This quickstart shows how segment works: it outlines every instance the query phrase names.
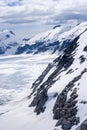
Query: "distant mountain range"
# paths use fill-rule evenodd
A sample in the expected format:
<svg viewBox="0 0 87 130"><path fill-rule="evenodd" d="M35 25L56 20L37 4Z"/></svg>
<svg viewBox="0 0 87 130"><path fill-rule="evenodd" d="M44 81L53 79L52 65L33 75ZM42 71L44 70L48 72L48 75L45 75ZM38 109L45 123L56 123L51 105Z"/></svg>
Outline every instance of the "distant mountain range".
<svg viewBox="0 0 87 130"><path fill-rule="evenodd" d="M44 53L48 52L46 53L52 53L50 54L57 52L57 54L61 45L61 43L64 39L63 38L64 32L66 32L70 30L71 29L76 26L76 23L73 23L72 25L69 23L65 23L67 24L59 25L55 26L54 28L48 31L37 35L31 38L23 38L21 44L19 41L16 35L13 31L5 30L1 31L0 34L0 54L3 55L20 54L24 54L22 53L28 54L32 53L33 54Z"/></svg>

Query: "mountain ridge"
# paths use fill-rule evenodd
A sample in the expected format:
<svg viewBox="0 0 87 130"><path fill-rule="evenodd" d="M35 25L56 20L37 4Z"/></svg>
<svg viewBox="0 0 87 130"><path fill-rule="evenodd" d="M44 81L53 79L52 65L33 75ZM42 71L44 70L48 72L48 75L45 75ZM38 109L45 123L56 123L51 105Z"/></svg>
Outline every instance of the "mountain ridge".
<svg viewBox="0 0 87 130"><path fill-rule="evenodd" d="M58 50L57 49L60 43L60 41L58 41L58 39L59 35L67 31L69 31L69 30L77 25L77 23L73 23L71 26L70 23L65 23L65 24L58 26L57 26L50 30L41 34L39 34L31 38L24 38L20 43L16 35L16 33L14 36L14 32L7 30L3 30L0 34L0 40L2 41L4 36L5 38L6 36L6 35L9 37L4 39L4 40L2 45L4 49L1 48L1 49L3 53L0 54L3 54L8 55L12 53L13 54L24 54L22 53L29 54L33 54L46 53L48 52L52 54L52 53L56 53L54 52ZM9 45L9 42L13 44L14 44L14 40L17 44L18 43L15 47L16 49L9 53L8 51L10 49L6 49L6 48L3 44L5 44L6 41ZM8 48L10 48L9 46ZM7 51L8 53L6 53Z"/></svg>
<svg viewBox="0 0 87 130"><path fill-rule="evenodd" d="M86 119L86 115L85 114L87 105L83 103L81 103L82 101L84 102L87 100L86 95L86 86L85 86L87 82L85 81L83 77L87 77L87 52L86 48L87 46L87 37L86 39L87 33L87 29L86 27L82 28L79 28L79 29L77 32L73 33L73 36L71 40L65 40L67 41L61 44L63 45L64 43L65 48L64 46L61 53L60 51L59 57L54 60L52 64L49 64L47 68L45 70L35 82L33 83L32 88L32 92L30 96L28 97L31 98L32 96L32 100L29 106L30 107L34 107L34 112L38 115L45 112L47 108L47 104L50 100L49 101L50 96L50 92L52 92L53 93L51 98L53 99L50 99L55 101L54 105L52 102L52 105L53 119L57 120L57 122L54 126L60 130L62 129L64 130L68 130L72 129L73 130ZM81 109L82 106L82 104L85 109L85 110ZM57 85L58 87L60 83L60 87L58 89ZM82 117L81 114L81 113L84 113ZM85 24L82 24L78 26L81 26ZM83 88L83 83L84 85L84 91ZM85 98L84 100L84 96L85 94ZM77 33L77 35L74 34ZM64 82L64 83L62 82L63 80ZM61 129L60 127L61 125Z"/></svg>

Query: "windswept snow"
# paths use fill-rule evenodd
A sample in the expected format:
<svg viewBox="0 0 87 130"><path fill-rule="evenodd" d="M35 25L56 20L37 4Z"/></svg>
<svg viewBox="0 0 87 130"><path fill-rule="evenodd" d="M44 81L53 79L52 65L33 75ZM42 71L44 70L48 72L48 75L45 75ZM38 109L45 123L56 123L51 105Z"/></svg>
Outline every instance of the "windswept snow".
<svg viewBox="0 0 87 130"><path fill-rule="evenodd" d="M77 22L73 22L73 23L72 25L70 21L70 23L68 22L66 23L64 23L56 27L55 27L52 29L46 32L44 32L33 37L27 42L26 43L30 45L36 44L34 43L37 42L41 42L45 41L45 45L46 44L50 43L48 42L52 43L59 40L59 37L63 34L65 33L63 32L67 32L74 28L77 24Z"/></svg>
<svg viewBox="0 0 87 130"><path fill-rule="evenodd" d="M31 85L48 65L48 63L51 63L56 56L57 55L34 55L36 56L30 55L21 55L19 56L6 56L0 57L0 130L20 130L18 129L25 130L34 130L35 128L39 130L43 127L43 128L43 129L47 129L47 125L48 126L51 128L53 128L53 123L51 123L55 121L49 120L48 122L49 117L46 117L46 118L42 115L37 118L37 116L33 113L33 109L29 109L28 104L29 106L29 101L27 97L31 91ZM49 111L49 116L51 116L51 114L49 110L46 111ZM45 125L43 126L43 122L44 122ZM42 120L44 121L42 122L40 122ZM50 110L50 107L49 108Z"/></svg>

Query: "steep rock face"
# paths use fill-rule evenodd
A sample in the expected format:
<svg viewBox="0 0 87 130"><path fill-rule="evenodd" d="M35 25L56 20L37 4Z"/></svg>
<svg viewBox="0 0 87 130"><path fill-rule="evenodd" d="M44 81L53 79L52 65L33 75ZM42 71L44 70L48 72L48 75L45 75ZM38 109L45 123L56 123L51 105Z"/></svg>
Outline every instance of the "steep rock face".
<svg viewBox="0 0 87 130"><path fill-rule="evenodd" d="M54 117L52 118L57 119L59 120L56 125L57 126L62 125L62 128L65 130L69 130L73 125L77 125L79 122L79 117L76 117L77 112L78 110L76 105L78 101L77 100L78 95L77 92L77 88L74 88L71 94L69 99L67 101L67 96L69 92L70 91L71 91L75 84L75 82L79 81L83 75L83 74L87 72L87 68L85 68L81 73L81 74L76 77L71 81L69 83L58 96L55 104L53 109Z"/></svg>
<svg viewBox="0 0 87 130"><path fill-rule="evenodd" d="M39 103L41 99L42 102L42 92L43 94L45 90L45 96L47 96L47 90L56 82L55 78L61 73L64 71L66 71L72 64L74 60L72 52L75 51L75 50L77 46L77 41L79 38L79 36L73 40L68 47L68 49L67 47L64 51L64 54L59 56L59 57L54 60L53 65L51 65L49 64L45 71L45 74L43 71L43 73L38 79L35 83L34 82L32 87L33 89L33 93L32 91L31 95L35 93L35 97L32 102L30 106L36 106L36 110L35 110L38 115L39 109L37 109L37 108L39 104L38 101ZM48 78L44 83L43 80L44 78L49 71L51 71L51 70L56 64L56 68L51 75L50 74ZM46 101L45 99L44 105L43 103L39 105L43 108ZM38 85L40 87L37 89ZM34 101L37 100L37 103ZM37 91L36 93L34 92ZM39 94L39 99L38 97ZM42 77L42 81L41 79ZM45 98L47 99L49 98ZM37 83L38 81L38 84Z"/></svg>
<svg viewBox="0 0 87 130"><path fill-rule="evenodd" d="M48 103L51 100L53 100L51 106L50 106L53 113L52 118L55 120L57 120L57 122L54 127L55 127L56 130L56 127L60 129L67 130L71 130L69 129L75 130L72 128L76 128L77 125L83 121L86 117L85 112L86 114L86 109L81 109L82 105L83 104L85 105L82 107L87 107L86 104L86 103L80 103L82 102L86 102L87 98L86 93L86 85L87 83L85 79L86 77L87 79L87 54L86 50L87 42L87 36L86 25L84 28L84 23L78 26L80 27L78 30L78 27L75 28L67 34L65 34L62 36L60 38L62 37L63 39L61 46L59 46L60 53L58 57L54 60L52 64L48 65L48 66L46 69L33 84L32 87L32 92L29 96L29 98L32 98L31 104L29 104L30 107L34 107L34 111L36 114L40 114L42 112L46 113L45 112L47 108L48 110ZM50 100L50 95L51 95L51 99ZM84 89L83 91L83 87L84 85ZM65 38L63 38L64 35ZM83 112L83 117L82 115ZM70 39L71 37L71 41Z"/></svg>

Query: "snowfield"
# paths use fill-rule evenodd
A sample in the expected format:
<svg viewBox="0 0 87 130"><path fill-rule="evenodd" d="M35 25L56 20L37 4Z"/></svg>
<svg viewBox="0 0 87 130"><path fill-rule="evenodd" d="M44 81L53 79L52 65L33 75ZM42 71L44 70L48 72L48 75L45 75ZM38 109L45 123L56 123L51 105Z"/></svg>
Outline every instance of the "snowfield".
<svg viewBox="0 0 87 130"><path fill-rule="evenodd" d="M37 36L31 40L31 45L35 41L39 40L43 41L45 37L48 43L50 43L48 39L55 41L56 36L60 42L59 47L57 47L58 53L52 54L48 52L35 55L29 54L3 56L0 57L0 130L75 130L87 117L87 60L87 21L78 25L74 28L70 30L65 29L66 32L60 34L60 29L56 28L49 34L49 32Z"/></svg>
<svg viewBox="0 0 87 130"><path fill-rule="evenodd" d="M50 64L56 56L57 55L50 55L46 54L44 55L34 55L36 56L28 55L10 56L4 56L0 57L0 130L33 130L35 129L40 130L42 129L39 129L43 127L43 121L41 124L40 120L43 120L45 124L44 127L44 130L48 125L51 129L52 128L52 124L49 119L49 122L48 120L49 116L44 119L43 114L37 118L36 119L36 115L33 113L33 109L32 109L28 107L29 103L29 101L27 97L31 91L31 86L32 84L47 66L49 62ZM49 115L50 117L50 112ZM46 124L47 122L47 126Z"/></svg>

